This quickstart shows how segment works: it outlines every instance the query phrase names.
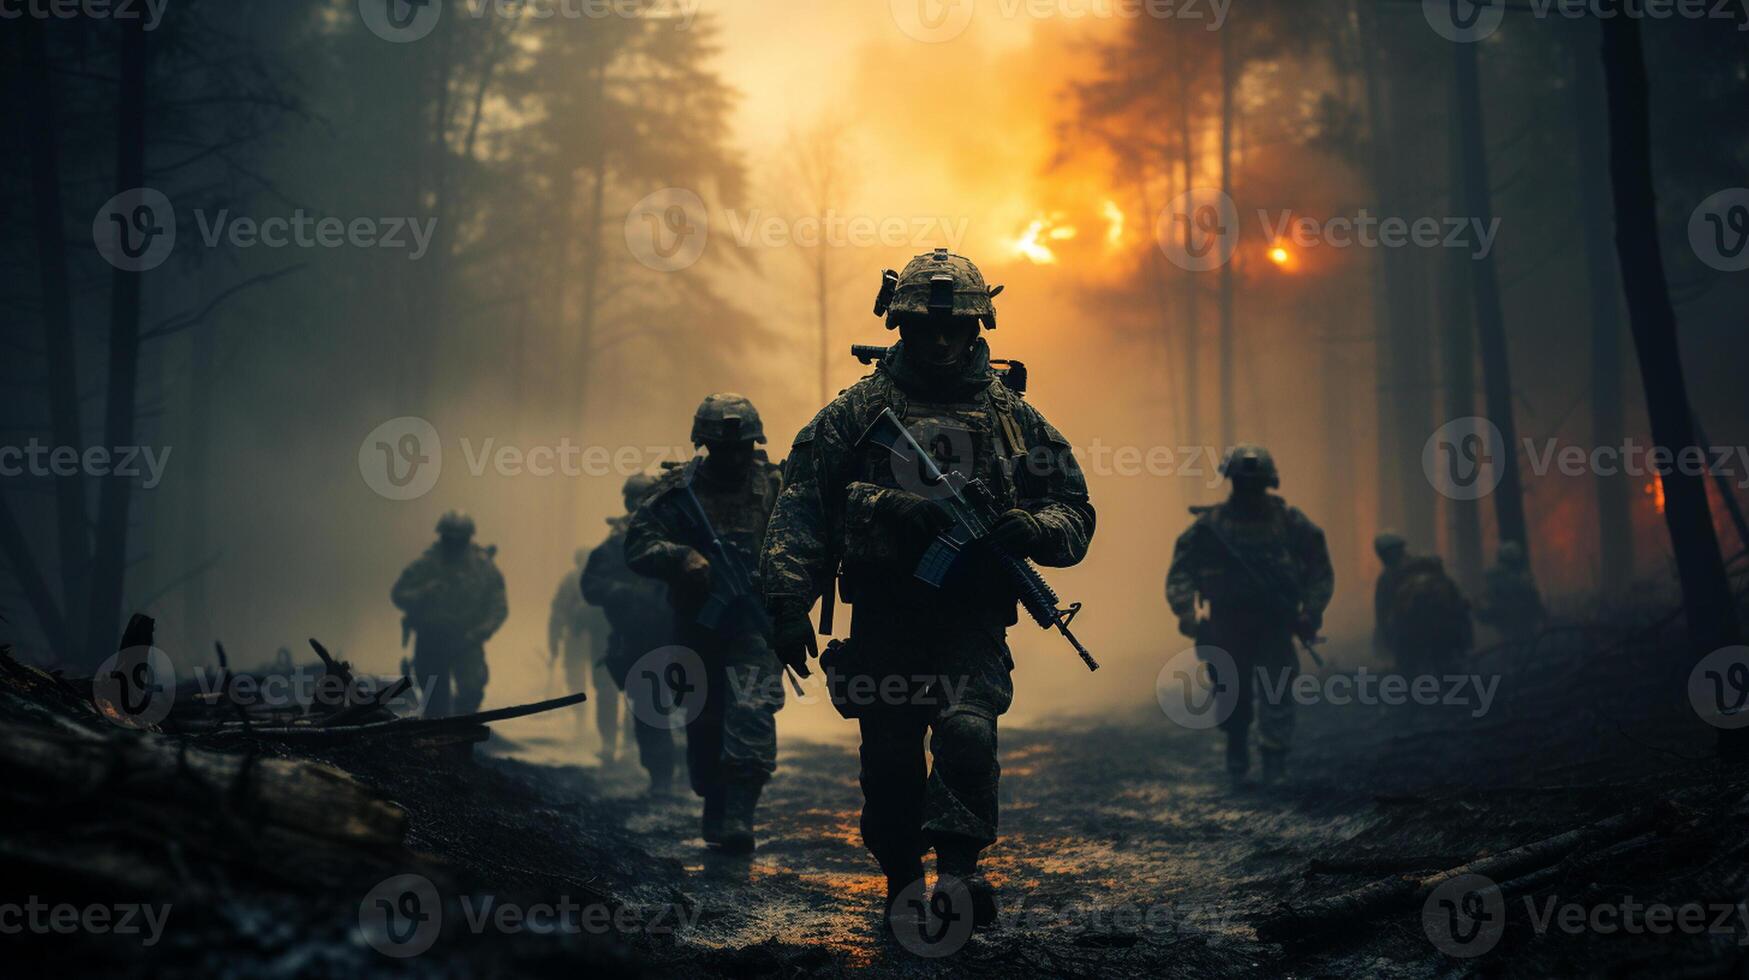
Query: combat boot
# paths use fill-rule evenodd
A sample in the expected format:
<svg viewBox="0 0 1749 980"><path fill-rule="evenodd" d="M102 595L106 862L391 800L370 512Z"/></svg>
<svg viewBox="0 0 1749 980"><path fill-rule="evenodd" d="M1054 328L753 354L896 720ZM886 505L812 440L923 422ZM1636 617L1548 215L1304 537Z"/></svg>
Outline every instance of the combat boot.
<svg viewBox="0 0 1749 980"><path fill-rule="evenodd" d="M723 851L731 853L750 853L755 849L754 814L762 787L761 782L738 780L728 784L724 789L721 830L718 844Z"/></svg>
<svg viewBox="0 0 1749 980"><path fill-rule="evenodd" d="M978 848L970 842L957 840L949 842L944 840L936 842L937 868L936 893L956 881L964 887L971 902L974 928L985 928L995 923L999 910L994 888L977 870Z"/></svg>
<svg viewBox="0 0 1749 980"><path fill-rule="evenodd" d="M1248 742L1244 732L1229 732L1226 747L1226 766L1229 778L1235 785L1243 782L1249 769L1250 761Z"/></svg>
<svg viewBox="0 0 1749 980"><path fill-rule="evenodd" d="M903 928L907 925L923 921L921 907L895 908L908 889L916 889L916 898L923 898L921 886L924 879L924 870L920 860L914 860L911 864L891 869L885 869L886 889L884 906L885 920L890 930Z"/></svg>
<svg viewBox="0 0 1749 980"><path fill-rule="evenodd" d="M723 839L723 833L725 798L725 787L717 786L706 791L703 798L703 810L701 832L702 839L708 844L720 844Z"/></svg>

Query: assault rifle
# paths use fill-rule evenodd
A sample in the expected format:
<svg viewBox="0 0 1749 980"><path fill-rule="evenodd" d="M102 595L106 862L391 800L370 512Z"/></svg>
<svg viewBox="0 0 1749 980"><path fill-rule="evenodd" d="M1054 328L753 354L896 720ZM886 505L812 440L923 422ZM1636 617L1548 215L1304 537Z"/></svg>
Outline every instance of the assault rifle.
<svg viewBox="0 0 1749 980"><path fill-rule="evenodd" d="M1276 615L1291 624L1299 618L1299 601L1283 598L1284 584L1261 573L1243 557L1223 531L1211 520L1203 524L1224 552L1231 566L1237 569L1258 588ZM1323 667L1325 663L1315 649L1325 638L1314 634L1307 637L1296 632L1295 636L1318 667ZM1214 508L1193 506L1190 513L1200 516L1209 512Z"/></svg>
<svg viewBox="0 0 1749 980"><path fill-rule="evenodd" d="M1006 571L1018 593L1019 602L1041 628L1056 628L1075 650L1091 672L1100 666L1068 627L1083 605L1076 601L1065 609L1058 606L1058 597L1031 563L984 540L1001 515L997 502L983 482L955 473L943 474L931 456L917 442L891 409L884 409L857 443L881 446L907 465L917 467L933 502L954 520L927 549L913 574L933 587L941 588L963 549L979 544Z"/></svg>
<svg viewBox="0 0 1749 980"><path fill-rule="evenodd" d="M770 628L769 620L754 589L751 575L740 557L716 532L693 489L693 482L702 458L694 457L685 467L682 480L665 493L648 503L663 521L680 532L681 542L696 550L709 561L711 589L695 618L701 627L725 634L747 631L764 631Z"/></svg>

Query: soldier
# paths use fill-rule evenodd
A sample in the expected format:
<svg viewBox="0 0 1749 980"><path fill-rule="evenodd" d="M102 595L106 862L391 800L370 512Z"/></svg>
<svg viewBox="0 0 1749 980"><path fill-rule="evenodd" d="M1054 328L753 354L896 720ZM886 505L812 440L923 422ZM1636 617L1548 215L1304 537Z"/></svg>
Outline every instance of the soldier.
<svg viewBox="0 0 1749 980"><path fill-rule="evenodd" d="M608 518L609 533L605 541L589 552L580 577L580 596L587 602L602 609L611 627L604 661L614 683L629 699L648 698L648 688L627 685L627 674L632 663L648 652L672 643L673 616L660 583L632 572L626 565L624 544L630 516L654 486L655 479L645 474L635 474L625 482L623 493L626 515ZM668 727L656 724L657 711L632 709L628 706L641 763L649 775L651 796L665 797L671 794L674 759L673 734Z"/></svg>
<svg viewBox="0 0 1749 980"><path fill-rule="evenodd" d="M556 660L563 654L567 686L571 692L585 692L593 679L596 726L601 742L598 756L603 767L611 766L615 760L622 712L622 701L606 663L610 624L600 610L585 601L580 585L581 574L590 552L589 548L578 548L574 554L574 567L564 575L554 595L550 608L547 639L550 660ZM632 740L632 719L630 710L624 712L628 747ZM577 705L580 730L588 705Z"/></svg>
<svg viewBox="0 0 1749 980"><path fill-rule="evenodd" d="M669 469L628 522L624 548L626 563L633 572L666 582L680 644L696 652L704 666L703 688L704 706L686 725L687 755L693 790L703 798L702 838L734 854L754 849L754 814L763 785L776 769L776 714L784 700L779 664L772 653L767 624L736 618L713 630L696 621L712 591L713 576L725 574L694 546L661 503L665 494L682 492L687 479L716 534L749 571L754 568L764 543L769 516L782 486L778 467L762 457L755 444L766 441L758 411L745 397L730 392L708 395L695 414L691 438L705 453L696 465Z"/></svg>
<svg viewBox="0 0 1749 980"><path fill-rule="evenodd" d="M898 675L943 677L920 705L875 703L860 709L863 841L886 876L888 912L902 891L923 879L922 856L932 846L937 857L937 891L956 878L965 884L977 926L994 922L996 895L978 869L980 853L998 838L997 718L1011 705L1013 691L1005 630L1018 620L1012 581L975 544L940 589L913 576L920 556L948 521L913 472L896 465L891 455L859 438L884 410L891 410L946 469L984 480L1005 510L986 540L1013 554L1050 566L1072 566L1085 556L1096 522L1083 477L1063 436L995 375L980 327L995 328L994 296L975 264L941 248L913 258L901 273L886 272L875 310L901 338L867 376L842 393L798 433L787 465L786 488L774 517L761 569L780 659L804 675L815 632L807 614L816 598L830 596L842 561L841 596L854 607L847 650ZM925 763L925 735L935 768Z"/></svg>
<svg viewBox="0 0 1749 980"><path fill-rule="evenodd" d="M1515 541L1504 541L1499 546L1496 564L1486 571L1484 597L1475 617L1492 627L1511 643L1523 643L1531 641L1541 629L1547 617L1546 610L1520 544Z"/></svg>
<svg viewBox="0 0 1749 980"><path fill-rule="evenodd" d="M1473 637L1468 601L1447 573L1439 556L1408 554L1405 541L1393 532L1383 532L1375 538L1375 550L1384 566L1375 589L1375 642L1391 655L1399 671L1408 674L1441 673L1454 667L1462 654L1470 648Z"/></svg>
<svg viewBox="0 0 1749 980"><path fill-rule="evenodd" d="M488 676L483 644L504 622L508 614L504 580L493 560L495 550L471 543L476 525L466 514L450 510L436 525L439 540L403 571L392 589L391 600L404 614L404 626L418 633L413 660L414 680L423 692L429 692L425 715L470 714L479 710ZM453 701L450 684L454 678Z"/></svg>
<svg viewBox="0 0 1749 980"><path fill-rule="evenodd" d="M1299 669L1294 637L1313 642L1334 589L1334 573L1322 530L1301 512L1268 490L1279 486L1279 476L1270 452L1260 446L1238 445L1227 453L1220 471L1233 484L1228 501L1209 507L1192 507L1196 520L1177 539L1166 583L1166 597L1184 635L1196 638L1199 646L1218 648L1231 655L1238 695L1231 714L1221 723L1227 734L1227 770L1235 783L1250 770L1249 727L1256 712L1264 782L1282 778L1293 729L1293 703L1286 693ZM1198 596L1209 604L1209 618L1202 623L1197 620Z"/></svg>

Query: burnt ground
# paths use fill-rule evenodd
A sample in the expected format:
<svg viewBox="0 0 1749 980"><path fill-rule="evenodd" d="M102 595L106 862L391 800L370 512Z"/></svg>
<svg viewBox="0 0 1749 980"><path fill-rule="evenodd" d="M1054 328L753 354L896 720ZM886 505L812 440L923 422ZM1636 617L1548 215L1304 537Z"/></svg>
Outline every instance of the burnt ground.
<svg viewBox="0 0 1749 980"><path fill-rule="evenodd" d="M761 848L752 858L727 858L700 847L694 798L646 799L635 771L526 762L537 746L502 745L467 762L434 754L396 757L344 747L302 756L334 764L407 811L407 833L399 846L305 855L258 846L250 869L229 850L138 855L169 870L130 877L134 891L105 891L102 867L71 876L51 858L79 822L25 822L4 863L31 872L30 888L71 898L144 894L177 903L162 942L148 951L116 937L31 936L27 947L70 969L169 975L537 975L578 973L710 976L1163 975L1746 975L1749 915L1706 916L1707 927L1669 936L1620 927L1539 925L1533 913L1551 903L1587 914L1625 901L1739 910L1749 890L1749 774L1711 761L1712 735L1683 696L1688 672L1658 621L1621 614L1631 628L1556 631L1535 649L1488 650L1465 668L1500 680L1492 706L1313 704L1302 707L1291 778L1282 786L1229 786L1217 733L1185 730L1146 705L1121 718L1003 731L1003 837L985 863L1004 900L1004 919L943 958L923 958L885 937L876 913L882 883L858 841L854 747L784 741L780 770L762 803ZM1417 899L1275 943L1259 940L1256 927L1272 915L1403 873L1423 875L1649 806L1658 812L1631 841L1589 840L1575 857L1508 893L1500 940L1475 958L1452 957L1433 945ZM441 904L441 928L419 956L387 957L367 944L360 907L376 884L403 873L430 879ZM621 923L561 934L468 921L484 898L528 910L564 899L620 914Z"/></svg>

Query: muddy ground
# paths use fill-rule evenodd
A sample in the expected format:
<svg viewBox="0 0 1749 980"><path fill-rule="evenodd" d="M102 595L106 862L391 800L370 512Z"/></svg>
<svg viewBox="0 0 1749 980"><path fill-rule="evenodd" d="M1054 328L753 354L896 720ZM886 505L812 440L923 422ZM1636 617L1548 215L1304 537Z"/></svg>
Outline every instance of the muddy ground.
<svg viewBox="0 0 1749 980"><path fill-rule="evenodd" d="M1001 922L932 958L888 939L878 918L882 882L858 840L855 746L783 740L779 771L761 806L760 849L748 859L719 855L701 847L695 798L650 799L636 768L551 763L572 733L568 719L508 727L469 761L431 756L400 758L342 748L316 753L408 811L404 847L357 854L342 867L299 868L299 854L261 854L269 874L203 873L198 855L180 855L175 872L188 878L162 941L147 951L117 937L32 937L30 952L75 967L134 973L260 976L629 974L753 976L1120 975L1745 975L1749 914L1707 918L1712 929L1657 936L1620 928L1539 926L1533 911L1549 902L1593 908L1637 901L1741 909L1749 887L1749 779L1710 760L1714 731L1698 721L1683 693L1687 672L1655 625L1608 634L1579 631L1529 650L1492 650L1465 668L1497 684L1490 703L1372 705L1313 702L1302 706L1290 778L1281 786L1230 785L1223 768L1219 733L1182 728L1146 699L1106 718L1002 731L1002 837L985 862L1004 902ZM1403 872L1438 870L1549 836L1667 798L1659 827L1621 857L1573 868L1508 901L1502 936L1469 958L1436 947L1417 902L1284 945L1259 941L1255 927L1285 903L1300 905ZM440 925L414 945L387 944L368 924L374 889L405 874L431 881ZM539 909L565 901L620 917L570 932L538 929ZM485 900L532 918L481 919ZM96 873L75 894L104 895Z"/></svg>

